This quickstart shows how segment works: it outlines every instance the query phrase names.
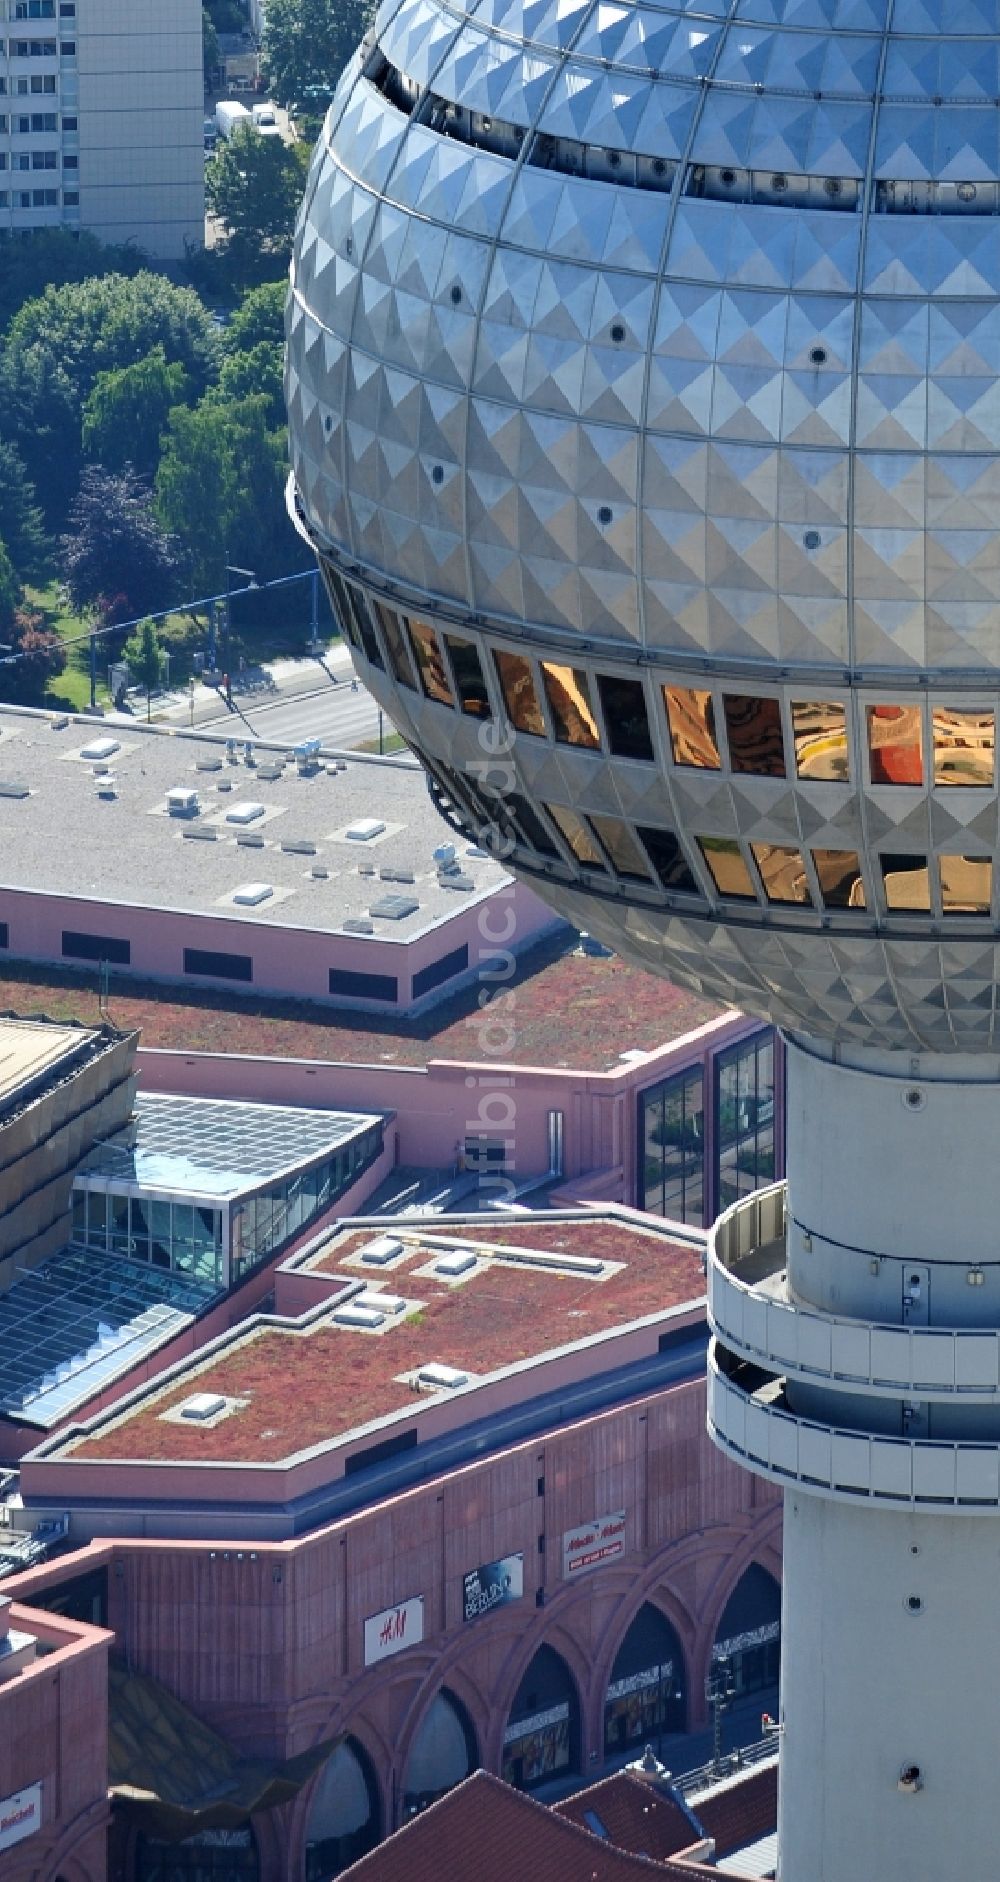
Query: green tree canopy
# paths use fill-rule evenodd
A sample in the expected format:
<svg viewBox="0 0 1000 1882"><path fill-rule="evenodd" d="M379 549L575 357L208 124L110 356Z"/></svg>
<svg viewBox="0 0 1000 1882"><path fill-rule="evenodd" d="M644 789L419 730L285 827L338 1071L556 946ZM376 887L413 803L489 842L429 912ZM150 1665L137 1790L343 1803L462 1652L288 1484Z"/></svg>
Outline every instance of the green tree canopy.
<svg viewBox="0 0 1000 1882"><path fill-rule="evenodd" d="M268 0L263 48L265 66L274 98L288 109L300 112L324 106L332 94L342 70L367 29L373 10L368 0L341 0L335 5L329 0Z"/></svg>
<svg viewBox="0 0 1000 1882"><path fill-rule="evenodd" d="M148 266L142 252L130 246L107 247L88 231L72 231L67 228L36 229L5 244L0 272L0 335L23 304L43 294L47 288L76 283L113 272L119 275L135 275Z"/></svg>
<svg viewBox="0 0 1000 1882"><path fill-rule="evenodd" d="M227 353L242 353L250 351L264 340L280 346L284 345L284 311L287 294L287 281L283 280L267 282L246 291L224 334L224 343Z"/></svg>
<svg viewBox="0 0 1000 1882"><path fill-rule="evenodd" d="M270 341L260 341L248 351L227 354L221 370L218 384L209 396L214 402L233 403L256 396L267 399L267 423L272 430L285 425L285 412L283 392L283 346Z"/></svg>
<svg viewBox="0 0 1000 1882"><path fill-rule="evenodd" d="M164 667L164 657L153 620L147 617L140 622L135 634L125 642L122 652L125 661L135 682L145 690L147 699L147 722L150 718L151 695L160 683Z"/></svg>
<svg viewBox="0 0 1000 1882"><path fill-rule="evenodd" d="M203 69L207 80L209 75L213 74L222 62L218 35L215 24L207 7L202 7Z"/></svg>
<svg viewBox="0 0 1000 1882"><path fill-rule="evenodd" d="M61 568L72 603L79 613L92 608L106 610L105 604L113 597L117 619L166 608L177 593L178 548L164 532L154 513L150 491L130 469L116 476L92 465L84 470L79 491L69 513L69 529L61 541Z"/></svg>
<svg viewBox="0 0 1000 1882"><path fill-rule="evenodd" d="M5 546L21 581L43 577L50 549L34 490L22 458L13 444L0 438L0 540Z"/></svg>
<svg viewBox="0 0 1000 1882"><path fill-rule="evenodd" d="M284 433L270 424L270 400L259 395L229 405L208 397L192 410L180 408L171 413L156 481L156 505L162 525L183 543L190 583L196 595L222 589L227 560L253 568L261 582L299 567L303 553L284 510L284 484L288 473Z"/></svg>
<svg viewBox="0 0 1000 1882"><path fill-rule="evenodd" d="M85 455L112 471L121 471L130 463L141 474L153 477L159 461L161 436L171 408L186 401L191 380L178 360L168 364L162 343L142 360L98 375L83 407L82 442Z"/></svg>
<svg viewBox="0 0 1000 1882"><path fill-rule="evenodd" d="M303 147L286 145L279 137L261 137L251 125L240 124L228 139L221 139L206 167L206 206L225 231L224 252L234 280L250 281L284 270L290 257L296 218L304 184L306 154Z"/></svg>
<svg viewBox="0 0 1000 1882"><path fill-rule="evenodd" d="M67 648L57 633L44 628L43 615L22 605L15 610L12 624L7 633L7 642L14 657L6 663L8 656L0 656L0 697L9 702L37 705L43 702L50 681L64 671L68 663Z"/></svg>
<svg viewBox="0 0 1000 1882"><path fill-rule="evenodd" d="M216 328L196 294L148 271L129 278L115 274L62 287L52 287L20 309L11 323L0 356L0 432L17 442L50 522L62 523L78 478L82 449L81 432L83 407L99 375L135 364L160 345L168 364L178 363L189 377L195 397L216 377L221 349Z"/></svg>
<svg viewBox="0 0 1000 1882"><path fill-rule="evenodd" d="M15 613L21 601L21 584L10 556L4 542L0 539L0 632L8 641L12 629Z"/></svg>

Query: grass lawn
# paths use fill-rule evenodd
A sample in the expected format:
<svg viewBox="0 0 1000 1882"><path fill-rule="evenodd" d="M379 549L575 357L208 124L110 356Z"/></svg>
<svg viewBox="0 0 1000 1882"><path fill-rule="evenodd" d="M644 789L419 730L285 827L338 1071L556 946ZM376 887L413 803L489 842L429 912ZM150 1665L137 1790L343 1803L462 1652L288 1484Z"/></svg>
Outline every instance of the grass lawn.
<svg viewBox="0 0 1000 1882"><path fill-rule="evenodd" d="M43 615L43 628L59 635L62 640L76 643L68 647L68 664L64 672L51 680L43 704L53 709L80 711L90 704L90 662L89 639L78 639L87 634L87 623L62 600L60 583L54 578L45 585L27 587L25 593L28 604ZM106 677L107 663L99 647L96 696L98 704L107 704L109 699Z"/></svg>

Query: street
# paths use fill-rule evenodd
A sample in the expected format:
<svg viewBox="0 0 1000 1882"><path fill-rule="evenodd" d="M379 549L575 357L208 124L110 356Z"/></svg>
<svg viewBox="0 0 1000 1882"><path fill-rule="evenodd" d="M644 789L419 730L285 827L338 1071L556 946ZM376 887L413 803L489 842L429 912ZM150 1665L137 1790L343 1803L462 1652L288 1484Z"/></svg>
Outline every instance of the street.
<svg viewBox="0 0 1000 1882"><path fill-rule="evenodd" d="M361 686L353 693L348 679L335 684L325 680L317 690L295 696L263 693L258 695L234 693L234 710L199 721L199 729L217 732L224 729L236 736L254 736L264 740L291 745L310 737L320 737L325 746L351 750L364 742L379 739L379 711L375 701ZM393 731L390 721L384 720L386 737ZM324 678L317 668L318 679Z"/></svg>

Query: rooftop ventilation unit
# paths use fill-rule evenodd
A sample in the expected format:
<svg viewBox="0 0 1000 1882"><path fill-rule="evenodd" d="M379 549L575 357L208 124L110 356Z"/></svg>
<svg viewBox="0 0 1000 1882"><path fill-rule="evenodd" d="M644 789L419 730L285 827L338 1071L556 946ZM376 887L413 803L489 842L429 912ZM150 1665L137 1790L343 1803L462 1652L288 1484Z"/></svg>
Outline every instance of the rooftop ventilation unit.
<svg viewBox="0 0 1000 1882"><path fill-rule="evenodd" d="M223 760L215 755L198 757L195 768L199 771L215 773L223 768Z"/></svg>
<svg viewBox="0 0 1000 1882"><path fill-rule="evenodd" d="M407 1304L405 1297L380 1292L371 1294L366 1293L356 1298L352 1304L356 1307L377 1312L383 1315L395 1316L405 1312Z"/></svg>
<svg viewBox="0 0 1000 1882"><path fill-rule="evenodd" d="M17 782L0 780L0 798L21 800L30 797L30 789L28 785Z"/></svg>
<svg viewBox="0 0 1000 1882"><path fill-rule="evenodd" d="M432 1362L420 1368L417 1375L419 1385L435 1389L455 1389L468 1383L468 1373L440 1363Z"/></svg>
<svg viewBox="0 0 1000 1882"><path fill-rule="evenodd" d="M184 829L181 833L182 838L213 842L218 839L218 831L210 826L197 826Z"/></svg>
<svg viewBox="0 0 1000 1882"><path fill-rule="evenodd" d="M284 767L283 762L270 761L256 765L256 774L259 780L270 782L278 781L284 775Z"/></svg>
<svg viewBox="0 0 1000 1882"><path fill-rule="evenodd" d="M265 839L262 832L241 830L237 833L236 840L237 846L261 849L265 848Z"/></svg>
<svg viewBox="0 0 1000 1882"><path fill-rule="evenodd" d="M471 1271L477 1266L478 1256L470 1250L457 1250L442 1256L435 1262L433 1272L446 1278L456 1278Z"/></svg>
<svg viewBox="0 0 1000 1882"><path fill-rule="evenodd" d="M366 918L360 917L349 917L342 923L342 932L346 933L369 936L374 934L374 924Z"/></svg>
<svg viewBox="0 0 1000 1882"><path fill-rule="evenodd" d="M418 899L400 894L390 894L381 897L371 904L369 910L370 916L391 921L400 921L418 911L420 905Z"/></svg>
<svg viewBox="0 0 1000 1882"><path fill-rule="evenodd" d="M335 1310L332 1317L335 1324L367 1330L376 1330L385 1324L385 1314L370 1307L352 1303Z"/></svg>
<svg viewBox="0 0 1000 1882"><path fill-rule="evenodd" d="M476 886L474 880L463 872L455 874L442 872L438 878L439 885L443 888L466 892L474 890Z"/></svg>
<svg viewBox="0 0 1000 1882"><path fill-rule="evenodd" d="M225 1396L209 1392L200 1392L193 1395L178 1407L178 1415L186 1420L203 1421L216 1416L227 1408L227 1400Z"/></svg>
<svg viewBox="0 0 1000 1882"><path fill-rule="evenodd" d="M265 815L265 806L261 803L250 801L241 801L226 812L225 823L244 826L253 823Z"/></svg>
<svg viewBox="0 0 1000 1882"><path fill-rule="evenodd" d="M172 816L192 816L198 813L200 807L198 793L196 789L178 786L168 789L166 796L168 814Z"/></svg>
<svg viewBox="0 0 1000 1882"><path fill-rule="evenodd" d="M281 840L281 846L282 851L295 854L312 855L316 853L317 844L313 841L305 838L286 837Z"/></svg>
<svg viewBox="0 0 1000 1882"><path fill-rule="evenodd" d="M238 887L233 894L233 901L236 905L254 907L273 897L274 891L273 886L262 882L254 882Z"/></svg>
<svg viewBox="0 0 1000 1882"><path fill-rule="evenodd" d="M368 842L385 832L386 828L385 822L376 818L370 817L360 819L351 824L345 831L345 835L348 840L359 842Z"/></svg>
<svg viewBox="0 0 1000 1882"><path fill-rule="evenodd" d="M411 884L415 882L415 872L411 870L392 868L381 868L378 873L381 880L390 882L407 883Z"/></svg>
<svg viewBox="0 0 1000 1882"><path fill-rule="evenodd" d="M121 750L121 742L115 738L106 736L91 741L80 750L80 758L87 760L106 760Z"/></svg>
<svg viewBox="0 0 1000 1882"><path fill-rule="evenodd" d="M456 860L456 848L453 843L447 842L436 846L432 852L432 859L440 866L452 863Z"/></svg>
<svg viewBox="0 0 1000 1882"><path fill-rule="evenodd" d="M310 869L309 874L313 879L320 880L324 880L328 879L330 871L325 866L319 865L315 865Z"/></svg>
<svg viewBox="0 0 1000 1882"><path fill-rule="evenodd" d="M379 1266L384 1266L393 1261L404 1253L404 1244L396 1238L388 1236L382 1236L375 1239L360 1250L359 1258L363 1263Z"/></svg>

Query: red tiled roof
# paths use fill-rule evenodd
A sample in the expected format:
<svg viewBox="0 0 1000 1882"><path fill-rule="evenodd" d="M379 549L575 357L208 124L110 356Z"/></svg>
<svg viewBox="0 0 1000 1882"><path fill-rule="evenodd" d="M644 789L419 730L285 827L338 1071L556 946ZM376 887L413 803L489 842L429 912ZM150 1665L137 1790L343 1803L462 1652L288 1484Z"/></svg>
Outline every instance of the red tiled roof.
<svg viewBox="0 0 1000 1882"><path fill-rule="evenodd" d="M478 1233L498 1243L573 1252L624 1265L600 1279L494 1261L456 1287L423 1271L439 1251L420 1244L421 1226L411 1218L333 1237L329 1254L310 1264L341 1275L422 1303L419 1312L374 1335L324 1323L298 1332L294 1322L235 1332L228 1343L207 1361L196 1354L180 1376L89 1436L73 1441L73 1454L89 1461L101 1458L212 1462L277 1461L407 1407L419 1410L423 1402L401 1378L434 1360L481 1376L705 1296L699 1250L596 1209L577 1219L469 1230L451 1218L435 1218L424 1230L463 1241ZM163 1420L163 1413L182 1402L195 1389L247 1401L234 1415L210 1428ZM363 1271L343 1265L350 1252L382 1233L413 1237L415 1244L392 1269Z"/></svg>
<svg viewBox="0 0 1000 1882"><path fill-rule="evenodd" d="M345 1872L341 1882L459 1882L648 1882L665 1874L662 1866L644 1857L624 1852L483 1771L478 1771Z"/></svg>
<svg viewBox="0 0 1000 1882"><path fill-rule="evenodd" d="M619 1849L663 1861L692 1844L697 1835L691 1820L673 1799L649 1783L627 1771L615 1774L553 1806L553 1812L589 1829L594 1827L585 1820L590 1812L604 1826L609 1840Z"/></svg>
<svg viewBox="0 0 1000 1882"><path fill-rule="evenodd" d="M778 1764L774 1762L748 1772L740 1779L697 1801L692 1808L706 1835L715 1839L717 1857L723 1857L746 1844L773 1833L777 1822Z"/></svg>

